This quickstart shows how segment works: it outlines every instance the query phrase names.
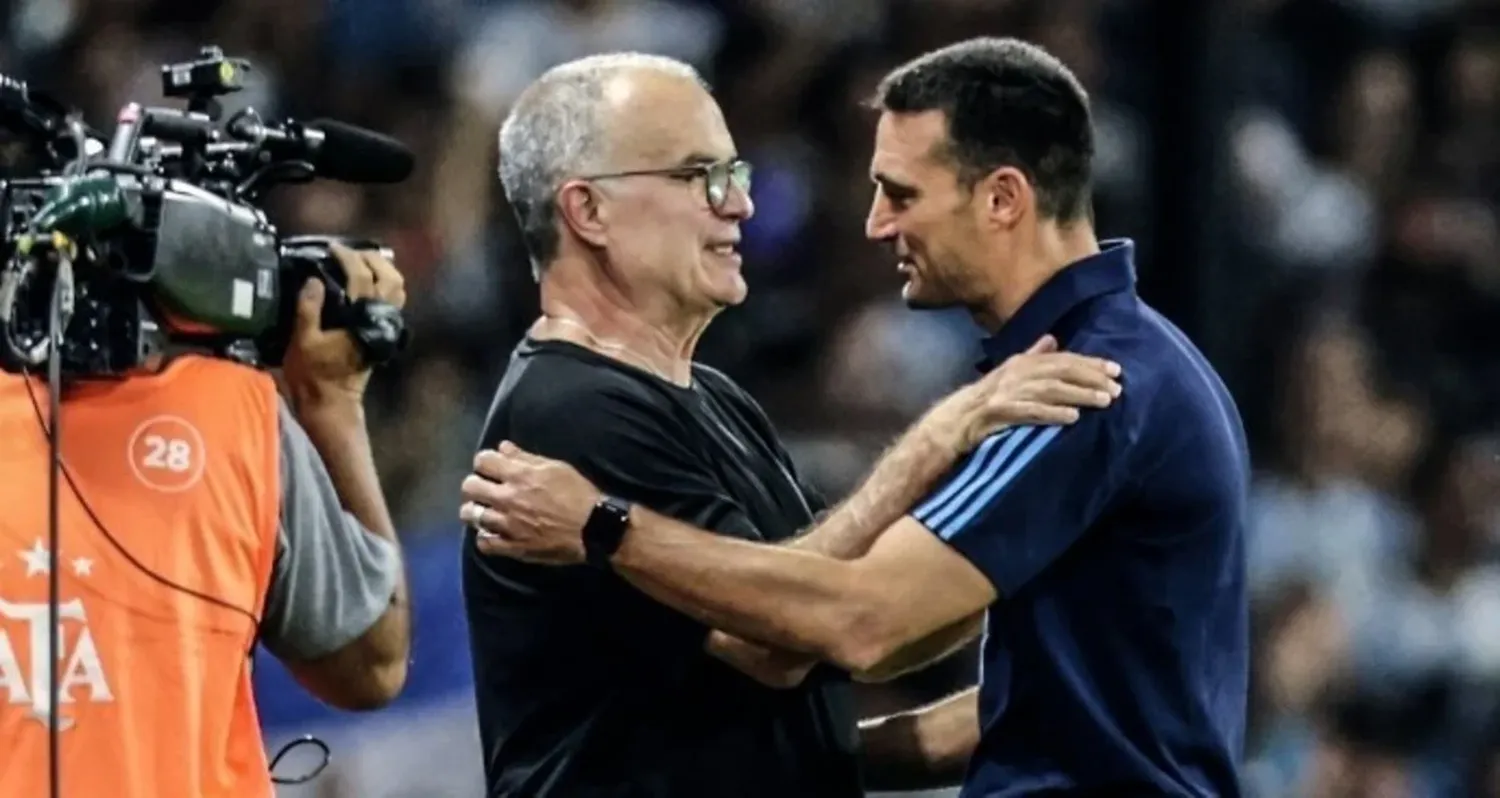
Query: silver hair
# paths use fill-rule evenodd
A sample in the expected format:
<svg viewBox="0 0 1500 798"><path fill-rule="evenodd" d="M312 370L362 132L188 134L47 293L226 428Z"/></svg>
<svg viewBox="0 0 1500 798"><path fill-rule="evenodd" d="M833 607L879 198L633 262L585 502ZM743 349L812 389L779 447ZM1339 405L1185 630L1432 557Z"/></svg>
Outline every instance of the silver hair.
<svg viewBox="0 0 1500 798"><path fill-rule="evenodd" d="M499 132L499 175L507 198L515 213L533 265L533 274L538 277L557 253L559 240L555 196L558 186L571 177L608 171L612 153L607 137L609 121L603 112L605 88L611 79L630 71L651 71L684 78L707 87L699 73L687 63L664 56L633 52L621 52L588 56L553 67L539 77L518 98Z"/></svg>

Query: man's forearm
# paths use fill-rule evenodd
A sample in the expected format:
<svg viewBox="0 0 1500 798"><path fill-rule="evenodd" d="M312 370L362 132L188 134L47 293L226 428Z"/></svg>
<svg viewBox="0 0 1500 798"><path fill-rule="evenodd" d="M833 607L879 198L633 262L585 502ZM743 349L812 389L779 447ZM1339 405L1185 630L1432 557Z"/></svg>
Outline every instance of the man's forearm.
<svg viewBox="0 0 1500 798"><path fill-rule="evenodd" d="M754 643L721 631L711 631L705 642L706 652L763 684L774 688L785 689L799 686L819 661L816 656L787 649Z"/></svg>
<svg viewBox="0 0 1500 798"><path fill-rule="evenodd" d="M930 789L961 783L968 761L979 742L978 690L971 689L928 707L887 717L861 722L860 729L866 787L878 791Z"/></svg>
<svg viewBox="0 0 1500 798"><path fill-rule="evenodd" d="M952 425L945 429L943 418L930 414L911 428L880 458L860 488L833 511L824 515L810 532L787 542L786 546L841 560L856 559L867 552L881 532L913 506L963 452L961 437ZM769 686L783 688L798 685L816 665L819 657L805 649L790 649L764 639L750 639L719 628L706 639L705 651ZM638 588L664 603L682 609L693 604L691 597L642 572L628 577Z"/></svg>
<svg viewBox="0 0 1500 798"><path fill-rule="evenodd" d="M886 682L911 672L922 669L951 655L983 632L985 615L982 611L932 633L921 639L899 649L889 657L872 668L853 674L857 680L867 682Z"/></svg>
<svg viewBox="0 0 1500 798"><path fill-rule="evenodd" d="M934 483L965 453L967 441L952 413L945 409L952 406L940 405L908 429L878 461L860 487L808 533L794 540L790 545L839 559L854 559L866 553L879 535L923 498Z"/></svg>
<svg viewBox="0 0 1500 798"><path fill-rule="evenodd" d="M860 623L863 615L877 611L865 598L877 596L873 586L860 584L853 577L853 565L807 551L759 544L713 535L638 506L632 509L631 528L611 562L616 571L654 598L730 635L812 655L847 666L842 631Z"/></svg>
<svg viewBox="0 0 1500 798"><path fill-rule="evenodd" d="M911 428L879 459L861 486L806 533L790 541L786 545L837 559L854 559L866 554L878 536L926 494L933 483L963 454L964 445L958 429L933 413ZM719 631L708 638L708 651L771 686L784 687L796 685L818 661L809 655L747 640Z"/></svg>
<svg viewBox="0 0 1500 798"><path fill-rule="evenodd" d="M299 421L322 458L342 504L369 531L399 547L399 541L382 492L371 449L362 406L352 399L312 403L300 403L295 410ZM391 598L391 607L361 639L370 658L380 662L404 662L409 650L410 633L406 578L403 569Z"/></svg>

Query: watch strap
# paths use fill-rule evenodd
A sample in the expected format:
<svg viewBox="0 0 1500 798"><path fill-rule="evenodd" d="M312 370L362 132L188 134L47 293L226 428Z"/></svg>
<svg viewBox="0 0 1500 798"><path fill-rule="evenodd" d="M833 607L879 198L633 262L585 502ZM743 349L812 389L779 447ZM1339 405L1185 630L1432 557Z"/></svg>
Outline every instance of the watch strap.
<svg viewBox="0 0 1500 798"><path fill-rule="evenodd" d="M610 569L610 561L622 543L629 524L630 504L616 497L605 495L596 503L583 528L582 537L586 563L605 570Z"/></svg>

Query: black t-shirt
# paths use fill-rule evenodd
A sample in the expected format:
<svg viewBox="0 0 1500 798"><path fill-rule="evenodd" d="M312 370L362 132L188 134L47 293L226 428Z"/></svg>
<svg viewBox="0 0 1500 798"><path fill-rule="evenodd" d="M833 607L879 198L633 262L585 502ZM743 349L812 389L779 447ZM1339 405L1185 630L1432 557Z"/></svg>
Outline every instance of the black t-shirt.
<svg viewBox="0 0 1500 798"><path fill-rule="evenodd" d="M761 685L704 652L707 627L649 598L617 575L592 568L538 566L477 553L471 531L464 545L463 579L489 796L574 798L853 798L862 795L855 756L855 723L847 675L821 666L798 689L776 690ZM511 440L529 451L570 462L602 490L708 530L747 539L773 541L787 538L809 525L818 508L758 405L723 374L695 365L693 385L686 389L566 342L525 340L517 348L490 411L481 446Z"/></svg>

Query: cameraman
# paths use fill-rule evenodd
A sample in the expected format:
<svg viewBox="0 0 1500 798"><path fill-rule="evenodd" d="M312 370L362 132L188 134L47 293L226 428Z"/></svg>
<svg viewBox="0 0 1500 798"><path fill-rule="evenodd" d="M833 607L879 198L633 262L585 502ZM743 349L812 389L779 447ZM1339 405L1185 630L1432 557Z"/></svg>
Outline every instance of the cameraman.
<svg viewBox="0 0 1500 798"><path fill-rule="evenodd" d="M297 324L283 369L285 400L270 374L218 358L183 354L122 381L83 381L64 391L61 415L65 479L60 484L58 715L49 715L47 394L46 381L0 372L0 668L0 796L49 797L49 723L58 727L61 796L117 796L121 798L267 798L273 791L252 692L250 654L262 641L314 696L342 709L374 709L391 701L404 685L409 644L407 592L399 548L372 459L362 403L370 374L347 333L320 329L323 285L313 279L300 296ZM403 280L391 263L377 254L335 248L352 299L373 298L404 306Z"/></svg>

